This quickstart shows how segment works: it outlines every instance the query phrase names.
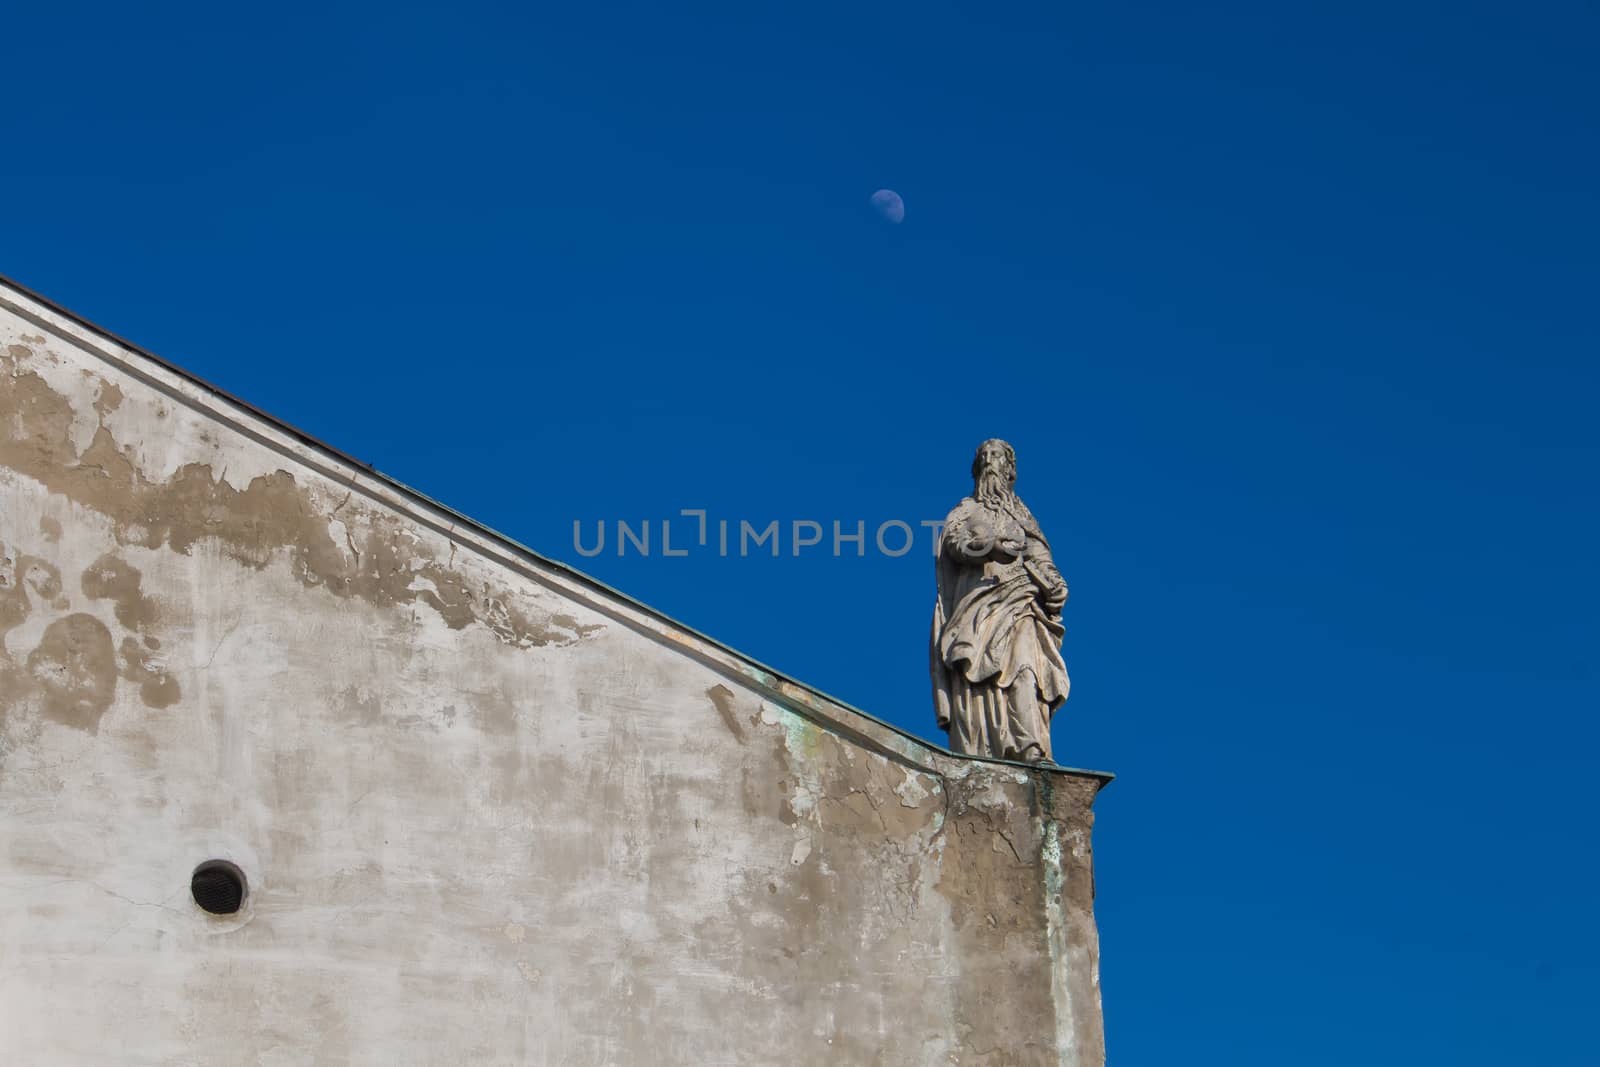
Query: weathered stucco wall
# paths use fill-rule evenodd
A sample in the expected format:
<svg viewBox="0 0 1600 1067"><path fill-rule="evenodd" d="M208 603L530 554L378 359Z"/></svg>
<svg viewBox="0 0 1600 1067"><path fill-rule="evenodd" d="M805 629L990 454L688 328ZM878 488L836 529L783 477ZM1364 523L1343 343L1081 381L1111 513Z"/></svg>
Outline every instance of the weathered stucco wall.
<svg viewBox="0 0 1600 1067"><path fill-rule="evenodd" d="M1103 1062L1089 842L1096 777L956 759L828 701L413 497L25 295L0 286L0 1061L137 1063L922 1064L1098 1064ZM211 857L238 863L251 889L238 916L210 916L190 899L190 872Z"/></svg>

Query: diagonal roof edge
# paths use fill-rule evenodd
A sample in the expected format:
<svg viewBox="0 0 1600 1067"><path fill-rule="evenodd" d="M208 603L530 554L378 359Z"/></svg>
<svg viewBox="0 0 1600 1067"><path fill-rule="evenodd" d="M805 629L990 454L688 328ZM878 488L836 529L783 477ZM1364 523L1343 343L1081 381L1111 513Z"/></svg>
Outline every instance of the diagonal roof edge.
<svg viewBox="0 0 1600 1067"><path fill-rule="evenodd" d="M765 694L794 713L899 762L946 776L958 777L972 764L992 764L1095 780L1099 789L1116 777L1109 772L960 755L782 673L567 564L551 558L443 504L354 457L47 298L6 275L0 273L0 306L75 344L105 342L152 365L159 373L149 374L113 352L91 345L99 356L193 407L202 407L200 399L207 396L238 413L229 420L234 428L281 452L285 452L422 523L556 591L584 600L592 607ZM190 396L162 379L168 376L202 395ZM263 424L268 433L259 432L246 424L245 418ZM286 449L273 433L300 447ZM20 305L5 290L25 301Z"/></svg>

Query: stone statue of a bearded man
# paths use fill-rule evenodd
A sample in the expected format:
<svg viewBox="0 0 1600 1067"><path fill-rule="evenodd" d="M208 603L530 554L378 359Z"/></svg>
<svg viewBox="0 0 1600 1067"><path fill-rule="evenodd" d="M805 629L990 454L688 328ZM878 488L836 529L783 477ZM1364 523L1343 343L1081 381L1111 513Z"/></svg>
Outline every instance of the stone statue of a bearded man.
<svg viewBox="0 0 1600 1067"><path fill-rule="evenodd" d="M1069 592L1052 559L1050 547L1033 515L1013 491L1016 475L1015 451L1005 441L989 440L980 445L973 463L974 491L947 516L936 561L937 595L931 637L931 673L938 726L948 731L953 752L1033 762L1052 761L1049 726L1053 713L1068 696L1069 680L1059 649L1064 630L1059 616Z"/></svg>

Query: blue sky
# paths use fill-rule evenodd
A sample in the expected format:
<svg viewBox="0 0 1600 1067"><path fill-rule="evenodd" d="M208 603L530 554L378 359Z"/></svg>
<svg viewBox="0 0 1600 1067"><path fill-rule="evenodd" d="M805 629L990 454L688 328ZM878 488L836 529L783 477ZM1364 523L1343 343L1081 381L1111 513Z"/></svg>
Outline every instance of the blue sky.
<svg viewBox="0 0 1600 1067"><path fill-rule="evenodd" d="M966 491L973 447L1004 435L1020 452L1019 490L1042 521L1072 589L1065 653L1075 688L1053 731L1059 760L1121 775L1099 801L1097 864L1108 1045L1115 1065L1594 1065L1593 1006L1600 993L1596 834L1600 619L1596 284L1600 279L1600 14L1592 4L1240 4L627 5L218 7L25 5L6 14L0 270L451 505L748 653L909 730L935 738L925 674L932 573L923 538L909 556L747 558L577 556L571 524L664 519L687 507L754 523L939 519ZM867 198L887 186L906 199L901 226L875 215Z"/></svg>

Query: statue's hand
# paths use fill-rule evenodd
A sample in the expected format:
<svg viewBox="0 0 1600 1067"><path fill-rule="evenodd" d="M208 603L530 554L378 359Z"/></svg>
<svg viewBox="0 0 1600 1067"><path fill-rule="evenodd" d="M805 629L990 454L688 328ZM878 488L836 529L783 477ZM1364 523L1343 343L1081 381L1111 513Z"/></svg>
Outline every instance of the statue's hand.
<svg viewBox="0 0 1600 1067"><path fill-rule="evenodd" d="M1045 606L1053 612L1059 612L1068 599L1068 587L1063 583L1047 591L1044 601Z"/></svg>
<svg viewBox="0 0 1600 1067"><path fill-rule="evenodd" d="M1024 549L1024 543L1019 540L1004 538L997 543L997 554L1008 560L1016 558L1021 555Z"/></svg>

